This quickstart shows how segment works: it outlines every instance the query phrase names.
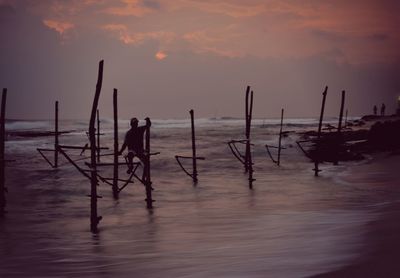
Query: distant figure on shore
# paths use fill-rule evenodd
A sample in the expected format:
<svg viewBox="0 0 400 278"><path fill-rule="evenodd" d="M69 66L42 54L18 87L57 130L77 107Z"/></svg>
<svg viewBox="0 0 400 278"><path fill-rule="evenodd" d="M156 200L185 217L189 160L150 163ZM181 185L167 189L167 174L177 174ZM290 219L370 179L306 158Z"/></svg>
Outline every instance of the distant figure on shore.
<svg viewBox="0 0 400 278"><path fill-rule="evenodd" d="M384 103L382 103L381 109L380 113L381 111L381 116L384 116L385 114L385 108L386 108Z"/></svg>
<svg viewBox="0 0 400 278"><path fill-rule="evenodd" d="M151 126L151 122L149 118L146 118L146 125L138 127L138 122L139 122L137 118L131 118L130 123L131 129L127 131L125 137L124 142L118 155L122 155L123 151L128 147L128 156L127 154L128 162L128 168L127 173L131 175L133 168L133 159L136 155L144 165L146 165L145 160L146 162L146 156L144 152L144 146L143 142L144 134L147 128ZM145 172L143 170L143 175Z"/></svg>
<svg viewBox="0 0 400 278"><path fill-rule="evenodd" d="M374 115L377 115L377 107L378 106L374 105L373 110Z"/></svg>

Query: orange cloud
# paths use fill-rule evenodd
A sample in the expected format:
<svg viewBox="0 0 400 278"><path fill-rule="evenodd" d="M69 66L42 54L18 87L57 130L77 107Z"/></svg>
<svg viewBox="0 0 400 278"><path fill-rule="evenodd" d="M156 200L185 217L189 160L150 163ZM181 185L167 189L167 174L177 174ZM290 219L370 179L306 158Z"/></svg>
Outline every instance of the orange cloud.
<svg viewBox="0 0 400 278"><path fill-rule="evenodd" d="M146 32L130 32L128 26L121 24L109 24L102 27L105 30L110 31L118 34L118 39L124 43L124 44L128 44L137 45L141 44L148 40L155 40L160 42L164 44L168 44L172 42L176 36L173 32L162 31Z"/></svg>
<svg viewBox="0 0 400 278"><path fill-rule="evenodd" d="M251 4L247 2L243 1L245 3L235 3L232 1L222 1L186 0L183 0L171 3L168 3L173 9L192 8L203 11L203 12L221 14L235 18L250 17L256 16L266 11L266 6L262 2L259 4Z"/></svg>
<svg viewBox="0 0 400 278"><path fill-rule="evenodd" d="M108 25L104 25L102 28L109 31L115 31L124 32L128 30L126 29L128 29L126 25L122 24L106 24Z"/></svg>
<svg viewBox="0 0 400 278"><path fill-rule="evenodd" d="M54 20L43 20L43 24L49 28L56 31L57 32L61 35L64 35L64 33L73 28L74 28L74 24L69 22L60 21Z"/></svg>
<svg viewBox="0 0 400 278"><path fill-rule="evenodd" d="M137 0L122 0L123 5L125 6L118 6L116 7L114 6L106 8L103 12L109 14L119 16L132 16L141 17L147 14L152 12L152 9L143 5L141 1Z"/></svg>

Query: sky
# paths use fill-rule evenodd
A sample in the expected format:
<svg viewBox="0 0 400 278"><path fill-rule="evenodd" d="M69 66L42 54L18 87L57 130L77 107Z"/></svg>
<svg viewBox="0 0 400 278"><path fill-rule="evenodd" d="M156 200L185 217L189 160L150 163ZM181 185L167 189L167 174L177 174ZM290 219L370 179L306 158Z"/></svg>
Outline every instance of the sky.
<svg viewBox="0 0 400 278"><path fill-rule="evenodd" d="M371 113L373 105L386 104L388 113L394 113L400 93L400 32L400 1L394 0L132 0L0 0L0 87L8 87L7 117L17 119L53 119L54 101L60 101L60 117L66 119L89 119L97 77L98 62L104 58L104 80L99 107L101 116L112 117L112 90L118 88L119 118L187 118L189 109L194 109L197 117L220 117L224 116L243 117L245 88L249 84L254 92L254 118L280 117L280 109L284 108L286 117L318 117L324 87L329 86L326 114L333 117L339 115L341 90L346 90L346 108L352 117Z"/></svg>

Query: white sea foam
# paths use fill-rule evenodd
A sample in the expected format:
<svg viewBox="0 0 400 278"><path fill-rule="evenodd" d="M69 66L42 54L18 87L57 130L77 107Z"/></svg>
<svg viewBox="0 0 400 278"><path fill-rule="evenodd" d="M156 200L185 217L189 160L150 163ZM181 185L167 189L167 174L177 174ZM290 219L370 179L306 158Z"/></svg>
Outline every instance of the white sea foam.
<svg viewBox="0 0 400 278"><path fill-rule="evenodd" d="M5 125L5 129L14 131L21 130L46 130L52 128L54 124L49 121L37 121L31 120L33 121L22 120L24 121L7 121Z"/></svg>
<svg viewBox="0 0 400 278"><path fill-rule="evenodd" d="M195 126L198 128L205 128L210 127L214 128L227 127L237 127L244 126L244 119L229 117L222 117L220 118L201 118L195 119ZM29 130L54 130L54 121L20 120L17 121L8 121L6 124L6 130L14 131ZM185 119L152 119L152 127L157 129L172 128L190 128L191 122L189 118ZM288 118L283 121L285 127L297 128L314 126L318 124L318 118ZM60 130L86 130L89 123L83 120L61 120L59 124ZM271 127L273 128L280 125L280 119L276 118L271 119L252 119L252 127ZM113 128L113 120L109 118L103 118L101 121L101 130L104 132L112 132ZM129 119L119 119L118 124L120 129L129 129ZM326 118L324 121L325 124L337 124L337 118ZM144 125L146 121L140 120L138 125ZM358 119L356 118L352 118L349 120Z"/></svg>

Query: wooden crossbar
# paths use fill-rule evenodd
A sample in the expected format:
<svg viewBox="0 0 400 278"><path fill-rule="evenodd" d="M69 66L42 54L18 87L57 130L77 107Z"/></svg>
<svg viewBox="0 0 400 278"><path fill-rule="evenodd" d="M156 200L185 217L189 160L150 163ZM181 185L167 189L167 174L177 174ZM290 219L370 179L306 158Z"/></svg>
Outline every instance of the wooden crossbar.
<svg viewBox="0 0 400 278"><path fill-rule="evenodd" d="M192 159L194 158L190 156L177 156L179 155L175 156L183 159ZM194 159L201 160L205 160L205 157L195 157Z"/></svg>
<svg viewBox="0 0 400 278"><path fill-rule="evenodd" d="M79 146L75 146L63 145L59 145L60 148L65 149L70 149L83 150L81 149L86 150L90 150L90 145L89 147L87 146L82 146L84 147ZM108 150L110 148L106 147L99 147L101 148L95 147L96 151L98 149L104 150Z"/></svg>
<svg viewBox="0 0 400 278"><path fill-rule="evenodd" d="M43 149L37 148L37 150L39 153L52 168L54 168L57 166L51 162L44 154L43 152L56 152L56 150L50 149Z"/></svg>
<svg viewBox="0 0 400 278"><path fill-rule="evenodd" d="M243 165L245 164L244 155L241 154L236 145L236 142L234 141L230 141L229 143L228 141L228 145L232 153Z"/></svg>
<svg viewBox="0 0 400 278"><path fill-rule="evenodd" d="M58 149L58 150L72 165L82 174L87 178L90 180L91 178L92 177L85 172L89 170L85 170L80 167L73 161L63 149L59 148Z"/></svg>

